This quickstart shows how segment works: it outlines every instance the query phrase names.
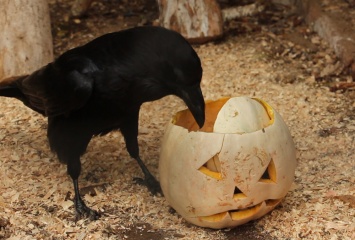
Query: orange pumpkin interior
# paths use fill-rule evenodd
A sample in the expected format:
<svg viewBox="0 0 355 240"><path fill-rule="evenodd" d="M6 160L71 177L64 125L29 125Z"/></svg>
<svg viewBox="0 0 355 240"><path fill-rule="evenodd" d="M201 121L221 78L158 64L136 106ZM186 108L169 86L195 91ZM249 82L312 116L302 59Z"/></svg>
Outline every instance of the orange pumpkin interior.
<svg viewBox="0 0 355 240"><path fill-rule="evenodd" d="M204 126L200 129L194 118L191 113L188 109L184 110L181 111L176 114L173 120L173 124L180 126L184 128L188 129L188 131L199 131L197 130L204 132L213 132L214 123L215 123L218 114L220 110L223 106L229 99L230 98L222 98L216 101L206 101L205 106L205 122Z"/></svg>
<svg viewBox="0 0 355 240"><path fill-rule="evenodd" d="M241 210L233 210L215 214L214 215L206 216L202 216L198 217L200 220L208 222L218 222L222 220L226 217L227 214L229 214L232 220L235 221L242 220L250 217L254 215L259 211L261 207L263 202L262 202L258 204ZM271 199L264 201L267 207L271 207L273 208L277 206L281 201L283 199Z"/></svg>
<svg viewBox="0 0 355 240"><path fill-rule="evenodd" d="M204 126L200 129L189 109L182 110L175 115L172 121L174 125L180 126L186 129L190 132L190 131L213 132L214 124L217 118L219 112L225 103L231 98L226 97L213 101L206 101L205 106L205 122ZM270 119L269 125L272 125L274 121L274 113L272 108L264 101L260 99L252 98L261 104L265 109Z"/></svg>

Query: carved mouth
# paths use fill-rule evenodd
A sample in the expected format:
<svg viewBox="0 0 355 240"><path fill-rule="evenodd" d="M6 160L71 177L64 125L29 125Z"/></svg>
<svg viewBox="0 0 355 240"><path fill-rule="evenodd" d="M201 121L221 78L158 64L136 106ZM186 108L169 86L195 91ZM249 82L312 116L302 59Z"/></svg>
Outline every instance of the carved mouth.
<svg viewBox="0 0 355 240"><path fill-rule="evenodd" d="M267 208L268 208L272 209L278 205L281 201L283 199L269 199L258 204L241 210L232 210L207 216L202 216L198 217L201 221L212 222L219 222L228 217L234 221L238 221L249 218L257 214L261 209L264 204Z"/></svg>

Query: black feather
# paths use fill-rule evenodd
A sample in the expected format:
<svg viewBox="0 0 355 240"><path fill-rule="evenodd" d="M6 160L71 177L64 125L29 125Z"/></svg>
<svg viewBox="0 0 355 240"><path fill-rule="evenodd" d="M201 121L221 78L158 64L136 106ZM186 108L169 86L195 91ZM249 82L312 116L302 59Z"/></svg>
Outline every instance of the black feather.
<svg viewBox="0 0 355 240"><path fill-rule="evenodd" d="M144 174L150 190L154 193L159 190L159 185L140 159L137 138L139 109L144 102L156 100L170 94L176 95L183 99L192 112L200 126L204 123L204 102L200 87L202 72L200 60L196 53L187 41L178 33L158 27L141 27L104 35L84 45L70 50L61 55L58 59L29 75L7 81L8 85L0 87L0 96L14 97L22 101L28 107L48 117L48 137L51 148L57 153L59 160L68 165L68 172L73 180L75 192L75 204L78 215L88 215L92 218L97 218L97 213L88 208L80 198L78 186L78 178L81 170L80 157L84 152L92 136L105 134L113 130L120 129L125 139L127 149L131 156L137 160Z"/></svg>

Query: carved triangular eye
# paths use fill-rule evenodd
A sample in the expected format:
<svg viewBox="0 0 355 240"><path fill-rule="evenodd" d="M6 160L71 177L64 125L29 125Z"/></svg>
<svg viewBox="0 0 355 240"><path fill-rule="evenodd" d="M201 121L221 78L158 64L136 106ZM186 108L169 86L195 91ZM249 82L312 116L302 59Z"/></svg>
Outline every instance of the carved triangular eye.
<svg viewBox="0 0 355 240"><path fill-rule="evenodd" d="M208 176L215 179L220 180L222 179L221 168L219 158L217 153L215 156L214 156L210 159L202 166L199 169L199 171Z"/></svg>
<svg viewBox="0 0 355 240"><path fill-rule="evenodd" d="M247 196L237 187L235 187L233 198L236 199L246 198Z"/></svg>
<svg viewBox="0 0 355 240"><path fill-rule="evenodd" d="M272 158L267 168L261 177L259 181L259 182L270 183L276 183L277 178L276 173L276 169L275 164Z"/></svg>
<svg viewBox="0 0 355 240"><path fill-rule="evenodd" d="M266 169L261 178L261 179L270 180L270 176L269 175L268 169Z"/></svg>

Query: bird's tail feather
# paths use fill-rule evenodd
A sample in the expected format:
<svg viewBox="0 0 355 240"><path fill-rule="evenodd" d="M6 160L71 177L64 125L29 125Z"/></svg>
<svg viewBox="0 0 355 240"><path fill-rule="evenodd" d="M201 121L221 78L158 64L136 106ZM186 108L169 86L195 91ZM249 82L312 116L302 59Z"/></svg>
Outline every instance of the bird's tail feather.
<svg viewBox="0 0 355 240"><path fill-rule="evenodd" d="M0 96L4 97L8 97L15 98L22 101L22 102L26 101L26 97L25 96L18 87L17 83L26 77L28 76L26 75L24 76L20 76L7 78L0 81Z"/></svg>

